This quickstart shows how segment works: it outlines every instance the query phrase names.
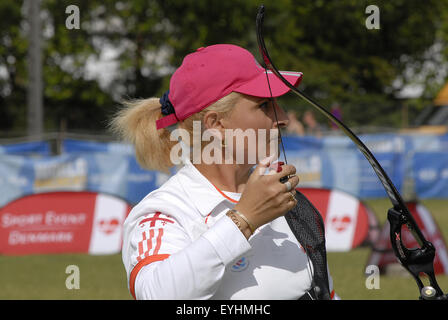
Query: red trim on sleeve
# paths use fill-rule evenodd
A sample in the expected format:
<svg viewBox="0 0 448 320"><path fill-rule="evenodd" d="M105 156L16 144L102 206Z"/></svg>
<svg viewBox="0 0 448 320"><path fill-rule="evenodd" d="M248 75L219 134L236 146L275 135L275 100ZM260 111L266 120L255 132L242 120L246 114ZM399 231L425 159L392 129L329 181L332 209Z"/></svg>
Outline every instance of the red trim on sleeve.
<svg viewBox="0 0 448 320"><path fill-rule="evenodd" d="M143 243L146 239L146 234L144 231L142 234L142 238L144 238L138 243L139 253L139 257L138 255L137 260L139 263L142 259L142 258L144 251L143 247Z"/></svg>
<svg viewBox="0 0 448 320"><path fill-rule="evenodd" d="M332 292L331 291L330 296L331 300L333 300L335 293L335 292L333 289Z"/></svg>
<svg viewBox="0 0 448 320"><path fill-rule="evenodd" d="M136 264L136 265L131 272L129 282L130 292L134 299L136 299L135 294L135 281L138 273L141 269L143 267L151 263L164 260L170 256L169 254L161 254L159 255L152 255L145 258Z"/></svg>
<svg viewBox="0 0 448 320"><path fill-rule="evenodd" d="M154 250L154 254L152 255L157 255L160 249L161 245L161 240L163 235L164 229L160 228L159 231L159 232L156 242L156 246Z"/></svg>

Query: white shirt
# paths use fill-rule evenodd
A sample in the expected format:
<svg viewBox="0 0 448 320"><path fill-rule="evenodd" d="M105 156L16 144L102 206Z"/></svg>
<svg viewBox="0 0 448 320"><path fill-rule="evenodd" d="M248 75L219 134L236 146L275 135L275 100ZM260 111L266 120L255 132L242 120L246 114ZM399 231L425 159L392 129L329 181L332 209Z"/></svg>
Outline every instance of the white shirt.
<svg viewBox="0 0 448 320"><path fill-rule="evenodd" d="M124 224L124 231L122 256L128 279L128 286L135 299L298 299L310 288L312 277L312 265L290 229L284 217L280 217L261 227L247 240L235 224L225 213L238 202L241 194L221 191L203 176L190 162L186 161L185 165L173 176L158 189L150 193L132 209ZM332 280L329 275L330 291L333 295Z"/></svg>

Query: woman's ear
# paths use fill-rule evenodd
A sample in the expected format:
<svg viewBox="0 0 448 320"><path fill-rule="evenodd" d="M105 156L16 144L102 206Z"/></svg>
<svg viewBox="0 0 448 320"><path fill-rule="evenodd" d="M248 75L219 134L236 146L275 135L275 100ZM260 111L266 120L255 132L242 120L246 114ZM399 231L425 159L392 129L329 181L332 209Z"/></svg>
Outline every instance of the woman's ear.
<svg viewBox="0 0 448 320"><path fill-rule="evenodd" d="M206 112L203 118L204 127L203 130L208 130L211 132L215 132L211 134L223 142L224 139L226 126L225 128L225 120L226 119L221 116L215 111L209 111L207 112Z"/></svg>
<svg viewBox="0 0 448 320"><path fill-rule="evenodd" d="M220 130L224 129L224 127L221 120L222 120L218 113L215 111L210 111L206 112L203 118L204 128L205 130L210 129L215 129Z"/></svg>

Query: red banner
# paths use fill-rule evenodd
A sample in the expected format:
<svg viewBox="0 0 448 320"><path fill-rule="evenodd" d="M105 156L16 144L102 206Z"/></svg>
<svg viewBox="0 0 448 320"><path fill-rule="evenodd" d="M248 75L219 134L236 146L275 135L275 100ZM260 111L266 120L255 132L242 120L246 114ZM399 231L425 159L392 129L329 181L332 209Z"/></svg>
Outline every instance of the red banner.
<svg viewBox="0 0 448 320"><path fill-rule="evenodd" d="M0 209L0 254L20 255L25 254L52 253L76 253L111 254L120 252L122 239L122 225L131 207L126 201L110 195L91 192L51 192L35 194L23 197L12 202Z"/></svg>
<svg viewBox="0 0 448 320"><path fill-rule="evenodd" d="M335 251L348 251L360 245L367 240L369 231L369 219L368 208L357 198L345 192L334 190L319 188L298 188L298 190L307 197L321 214L325 224L326 247L328 252Z"/></svg>

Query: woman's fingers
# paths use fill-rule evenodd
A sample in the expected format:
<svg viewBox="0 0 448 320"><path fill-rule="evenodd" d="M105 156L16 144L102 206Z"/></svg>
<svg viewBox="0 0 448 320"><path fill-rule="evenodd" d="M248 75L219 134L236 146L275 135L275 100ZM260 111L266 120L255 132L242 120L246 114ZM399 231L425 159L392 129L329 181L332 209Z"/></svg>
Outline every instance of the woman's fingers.
<svg viewBox="0 0 448 320"><path fill-rule="evenodd" d="M299 182L299 177L295 174L296 170L294 166L290 165L283 165L281 170L274 170L278 172L273 173L274 169L267 175L266 179L265 184L274 186L278 193L288 192L295 189Z"/></svg>
<svg viewBox="0 0 448 320"><path fill-rule="evenodd" d="M277 170L277 172L271 172L271 174L269 176L270 182L278 181L282 182L282 183L287 181L289 177L287 176L295 175L296 171L296 168L292 165L283 165L282 167L281 165L281 170Z"/></svg>
<svg viewBox="0 0 448 320"><path fill-rule="evenodd" d="M296 193L294 189L293 191L287 192L279 196L281 200L281 205L284 209L285 213L295 207L297 203L295 196Z"/></svg>
<svg viewBox="0 0 448 320"><path fill-rule="evenodd" d="M295 175L296 171L295 167L291 165L284 165L280 162L276 163L274 158L266 158L259 163L250 177L239 202L234 209L241 211L251 222L254 226L258 227L283 215L297 204L295 197L296 192L295 189L299 181L299 177ZM287 180L286 184L279 182L283 177Z"/></svg>
<svg viewBox="0 0 448 320"><path fill-rule="evenodd" d="M266 172L271 165L276 159L276 157L275 156L272 156L262 159L256 167L252 175L255 174L255 176L261 176L266 175Z"/></svg>
<svg viewBox="0 0 448 320"><path fill-rule="evenodd" d="M290 176L288 180L287 181L289 184L290 188L289 191L285 182L285 191L287 192L295 189L299 182L299 178L298 176L294 174L295 175Z"/></svg>
<svg viewBox="0 0 448 320"><path fill-rule="evenodd" d="M274 177L279 180L283 177L290 175L292 175L296 173L296 168L292 165L288 165L288 164L282 166L282 170L279 172L274 174L273 177Z"/></svg>

